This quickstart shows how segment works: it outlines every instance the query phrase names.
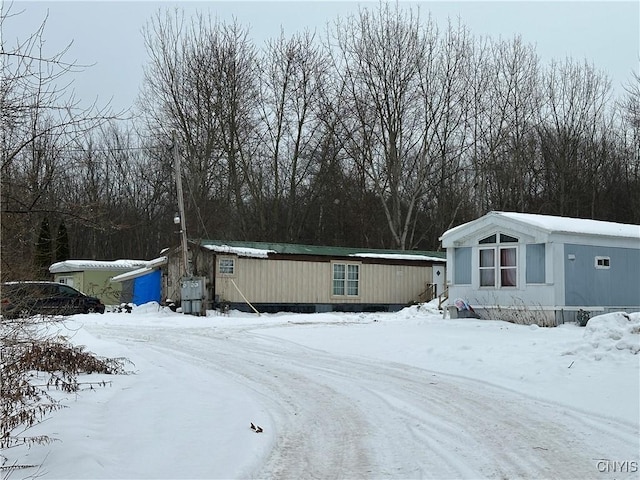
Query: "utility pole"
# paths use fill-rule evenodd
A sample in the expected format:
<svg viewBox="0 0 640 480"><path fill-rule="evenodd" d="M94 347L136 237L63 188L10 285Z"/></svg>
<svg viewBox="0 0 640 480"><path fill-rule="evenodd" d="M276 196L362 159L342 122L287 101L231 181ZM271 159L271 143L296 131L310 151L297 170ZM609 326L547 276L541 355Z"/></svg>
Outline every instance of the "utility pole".
<svg viewBox="0 0 640 480"><path fill-rule="evenodd" d="M185 277L191 277L191 271L188 259L188 253L185 215L182 183L181 166L181 158L178 146L176 134L174 130L173 135L173 143L175 171L177 193L178 209L180 220L181 232L180 230L183 261L183 272Z"/></svg>

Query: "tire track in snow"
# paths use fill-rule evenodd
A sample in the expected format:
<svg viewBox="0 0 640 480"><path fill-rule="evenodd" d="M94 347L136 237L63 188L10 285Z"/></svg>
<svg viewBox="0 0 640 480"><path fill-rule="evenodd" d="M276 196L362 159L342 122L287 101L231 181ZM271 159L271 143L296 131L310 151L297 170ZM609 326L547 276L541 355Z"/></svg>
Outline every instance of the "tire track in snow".
<svg viewBox="0 0 640 480"><path fill-rule="evenodd" d="M275 436L274 449L262 467L248 474L252 477L269 478L436 478L608 478L596 470L596 458L635 458L636 433L632 427L590 414L569 414L560 407L479 382L438 374L410 366L353 357L338 356L251 331L204 329L153 329L150 333L137 329L115 327L102 333L144 339L156 348L173 351L201 365L207 364L254 391L271 416L268 428ZM602 445L608 445L614 451L602 451Z"/></svg>

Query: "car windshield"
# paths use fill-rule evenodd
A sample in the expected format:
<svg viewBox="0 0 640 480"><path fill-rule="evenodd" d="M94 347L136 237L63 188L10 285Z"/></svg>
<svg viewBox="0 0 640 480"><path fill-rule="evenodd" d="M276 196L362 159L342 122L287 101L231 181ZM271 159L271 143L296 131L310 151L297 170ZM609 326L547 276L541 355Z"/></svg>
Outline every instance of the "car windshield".
<svg viewBox="0 0 640 480"><path fill-rule="evenodd" d="M63 296L72 297L80 296L80 293L74 289L66 285L62 284L58 286L59 290L59 295Z"/></svg>

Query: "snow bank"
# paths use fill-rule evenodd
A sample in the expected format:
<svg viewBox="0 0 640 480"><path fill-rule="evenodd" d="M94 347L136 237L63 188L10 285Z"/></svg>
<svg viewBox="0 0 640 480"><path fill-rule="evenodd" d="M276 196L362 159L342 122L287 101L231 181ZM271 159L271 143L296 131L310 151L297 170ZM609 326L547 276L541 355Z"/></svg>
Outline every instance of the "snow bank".
<svg viewBox="0 0 640 480"><path fill-rule="evenodd" d="M584 338L587 344L596 352L612 352L619 351L636 355L640 352L640 312L629 314L622 312L615 312L594 317L589 320L585 328Z"/></svg>

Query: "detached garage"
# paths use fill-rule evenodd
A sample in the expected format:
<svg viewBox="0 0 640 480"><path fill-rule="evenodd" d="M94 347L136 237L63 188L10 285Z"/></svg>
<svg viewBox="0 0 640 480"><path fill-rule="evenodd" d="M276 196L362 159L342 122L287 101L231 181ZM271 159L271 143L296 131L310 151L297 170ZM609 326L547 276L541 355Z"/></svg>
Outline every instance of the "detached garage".
<svg viewBox="0 0 640 480"><path fill-rule="evenodd" d="M110 278L112 283L119 286L121 293L119 299L120 303L139 305L151 302L156 302L160 303L162 299L162 273L161 269L167 262L167 257L163 256L144 263L144 267L140 268Z"/></svg>
<svg viewBox="0 0 640 480"><path fill-rule="evenodd" d="M547 325L576 321L597 313L613 311L640 311L640 226L592 220L510 212L491 212L483 217L448 230L440 239L447 252L447 281L451 303L448 308L453 318L458 315L457 299L471 306L481 317Z"/></svg>

